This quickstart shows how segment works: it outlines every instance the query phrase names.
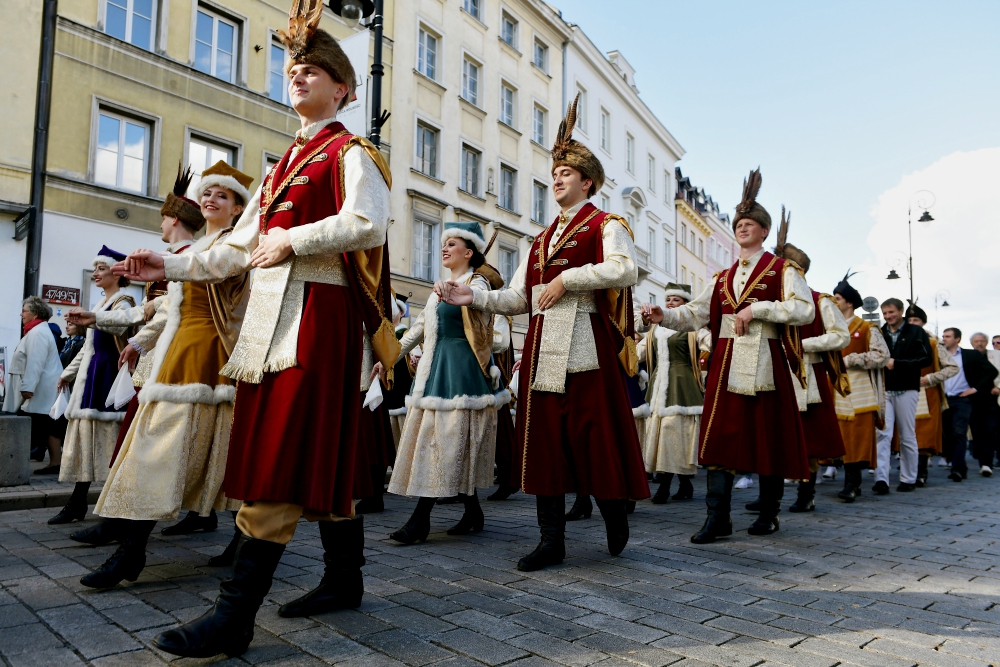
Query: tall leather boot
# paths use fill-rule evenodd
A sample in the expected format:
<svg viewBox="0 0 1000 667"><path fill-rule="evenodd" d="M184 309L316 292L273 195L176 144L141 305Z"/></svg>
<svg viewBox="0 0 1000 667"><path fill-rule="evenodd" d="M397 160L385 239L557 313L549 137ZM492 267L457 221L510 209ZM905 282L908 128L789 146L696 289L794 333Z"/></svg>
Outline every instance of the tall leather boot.
<svg viewBox="0 0 1000 667"><path fill-rule="evenodd" d="M555 496L536 496L536 512L541 535L540 543L533 552L520 559L516 568L521 571L535 571L548 566L561 563L565 557L565 494Z"/></svg>
<svg viewBox="0 0 1000 667"><path fill-rule="evenodd" d="M80 583L88 587L101 589L112 588L125 579L134 583L144 568L146 561L145 551L149 535L155 525L156 520L123 520L124 525L121 526L122 543L107 561L97 570L82 577Z"/></svg>
<svg viewBox="0 0 1000 667"><path fill-rule="evenodd" d="M807 512L815 511L815 505L814 501L817 476L817 472L812 472L808 481L800 481L797 488L797 497L795 502L789 506L789 511L794 513Z"/></svg>
<svg viewBox="0 0 1000 667"><path fill-rule="evenodd" d="M708 469L707 482L706 504L708 516L701 530L691 537L691 542L698 544L704 544L713 542L718 538L732 535L732 522L730 517L732 488L735 480L735 475L722 470L716 470Z"/></svg>
<svg viewBox="0 0 1000 667"><path fill-rule="evenodd" d="M662 473L658 476L660 477L659 485L656 492L650 501L654 504L665 504L669 501L670 493L670 488L673 477L673 473Z"/></svg>
<svg viewBox="0 0 1000 667"><path fill-rule="evenodd" d="M609 553L614 556L619 555L624 549L628 542L629 536L629 528L627 514L627 501L623 499L613 499L609 500L595 499L598 507L605 522Z"/></svg>
<svg viewBox="0 0 1000 667"><path fill-rule="evenodd" d="M370 470L373 495L358 501L355 506L355 514L380 513L384 511L384 493L386 468L372 467Z"/></svg>
<svg viewBox="0 0 1000 667"><path fill-rule="evenodd" d="M464 513L458 524L454 526L446 531L448 535L461 535L471 533L477 533L482 531L484 526L484 515L479 502L477 491L475 489L472 495L466 495L460 494L459 497L464 506Z"/></svg>
<svg viewBox="0 0 1000 667"><path fill-rule="evenodd" d="M103 546L123 539L123 532L128 520L112 518L109 518L100 520L95 526L75 532L70 535L70 539L79 542L93 546Z"/></svg>
<svg viewBox="0 0 1000 667"><path fill-rule="evenodd" d="M569 512L565 514L565 521L573 521L583 519L588 519L592 516L593 506L589 495L577 493L575 501Z"/></svg>
<svg viewBox="0 0 1000 667"><path fill-rule="evenodd" d="M848 503L853 503L857 497L861 495L861 490L862 476L861 471L862 463L844 463L844 469L845 483L842 491L838 493L838 497Z"/></svg>
<svg viewBox="0 0 1000 667"><path fill-rule="evenodd" d="M232 577L222 582L219 595L213 608L199 618L162 633L153 639L153 644L159 649L178 656L204 658L220 654L239 656L245 652L253 638L255 616L271 586L274 573L286 545L251 538L244 535L238 548Z"/></svg>
<svg viewBox="0 0 1000 667"><path fill-rule="evenodd" d="M166 536L181 535L186 535L201 532L212 532L216 530L218 526L218 518L213 508L207 516L201 516L198 512L192 511L188 511L184 518L175 524L161 528L161 534Z"/></svg>
<svg viewBox="0 0 1000 667"><path fill-rule="evenodd" d="M86 515L88 507L87 498L91 482L77 482L74 487L71 497L67 503L57 515L48 520L48 525L54 525L70 523L77 521L83 520Z"/></svg>
<svg viewBox="0 0 1000 667"><path fill-rule="evenodd" d="M363 578L361 568L366 562L363 555L364 543L363 517L359 516L351 520L341 521L319 521L319 529L324 551L325 570L319 586L303 596L281 606L278 613L283 617L304 617L341 609L353 609L360 606L364 592Z"/></svg>
<svg viewBox="0 0 1000 667"><path fill-rule="evenodd" d="M406 544L425 541L429 533L430 525L430 514L437 500L436 498L423 498L418 498L418 503L406 524L398 530L390 534L390 539Z"/></svg>
<svg viewBox="0 0 1000 667"><path fill-rule="evenodd" d="M761 506L760 513L757 519L747 531L752 535L766 535L774 533L779 529L780 525L777 517L780 511L780 503L784 490L784 479L780 476L760 476L760 500Z"/></svg>
<svg viewBox="0 0 1000 667"><path fill-rule="evenodd" d="M688 500L693 498L693 486L692 481L693 475L685 475L682 474L678 475L679 483L679 488L676 494L671 498L674 500Z"/></svg>
<svg viewBox="0 0 1000 667"><path fill-rule="evenodd" d="M233 564L235 560L237 550L242 534L239 528L235 527L234 535L230 542L225 549L222 554L210 558L208 562L208 566L228 566ZM231 510L234 522L238 511Z"/></svg>
<svg viewBox="0 0 1000 667"><path fill-rule="evenodd" d="M928 467L929 455L925 454L919 454L918 459L918 470L915 485L918 487L925 487L928 475Z"/></svg>

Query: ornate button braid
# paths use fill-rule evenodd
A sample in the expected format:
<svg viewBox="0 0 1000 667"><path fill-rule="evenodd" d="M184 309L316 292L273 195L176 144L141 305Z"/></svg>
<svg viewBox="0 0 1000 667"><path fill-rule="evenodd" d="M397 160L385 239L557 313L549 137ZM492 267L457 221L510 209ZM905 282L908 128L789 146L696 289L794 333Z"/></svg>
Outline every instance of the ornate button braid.
<svg viewBox="0 0 1000 667"><path fill-rule="evenodd" d="M309 184L310 180L309 176L303 175L304 176L299 176L292 179L290 185L302 185Z"/></svg>
<svg viewBox="0 0 1000 667"><path fill-rule="evenodd" d="M274 206L273 212L278 212L291 210L293 207L293 202L288 201L282 202Z"/></svg>

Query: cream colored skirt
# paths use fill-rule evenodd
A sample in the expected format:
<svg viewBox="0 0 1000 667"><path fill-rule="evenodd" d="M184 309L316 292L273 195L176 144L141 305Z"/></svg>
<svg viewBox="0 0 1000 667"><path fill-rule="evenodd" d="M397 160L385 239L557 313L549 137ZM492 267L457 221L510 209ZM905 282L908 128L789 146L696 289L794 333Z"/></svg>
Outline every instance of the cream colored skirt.
<svg viewBox="0 0 1000 667"><path fill-rule="evenodd" d="M81 418L69 420L63 447L59 478L59 482L103 482L109 477L109 468L122 421L101 421Z"/></svg>
<svg viewBox="0 0 1000 667"><path fill-rule="evenodd" d="M644 442L644 459L646 472L652 473L661 472L688 475L694 475L697 470L699 434L701 415L673 415L661 417L654 412L646 421L646 428Z"/></svg>

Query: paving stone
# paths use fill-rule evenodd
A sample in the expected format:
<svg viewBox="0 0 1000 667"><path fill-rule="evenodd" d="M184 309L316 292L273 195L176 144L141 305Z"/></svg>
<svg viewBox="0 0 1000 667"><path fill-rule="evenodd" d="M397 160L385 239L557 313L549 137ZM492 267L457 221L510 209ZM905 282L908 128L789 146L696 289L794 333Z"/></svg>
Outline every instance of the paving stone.
<svg viewBox="0 0 1000 667"><path fill-rule="evenodd" d="M556 663L573 667L585 667L606 658L606 654L579 644L568 642L553 636L534 632L508 640L509 643Z"/></svg>
<svg viewBox="0 0 1000 667"><path fill-rule="evenodd" d="M539 631L566 640L571 641L593 633L593 629L538 612L528 611L509 617L509 620L526 628Z"/></svg>
<svg viewBox="0 0 1000 667"><path fill-rule="evenodd" d="M576 642L629 662L638 664L644 667L661 667L672 664L680 660L682 656L674 652L657 647L647 645L621 637L605 633L599 632L581 639Z"/></svg>
<svg viewBox="0 0 1000 667"><path fill-rule="evenodd" d="M173 617L163 613L137 600L135 604L128 605L106 609L102 613L125 629L131 631L167 625L172 625L174 621Z"/></svg>
<svg viewBox="0 0 1000 667"><path fill-rule="evenodd" d="M646 644L661 638L668 633L661 630L634 622L627 621L603 614L591 614L586 616L575 619L574 622L581 625Z"/></svg>
<svg viewBox="0 0 1000 667"><path fill-rule="evenodd" d="M498 640L505 640L528 632L528 629L509 620L511 617L500 619L473 609L468 609L441 617L446 621L460 627L466 628ZM556 620L550 617L546 617L549 622Z"/></svg>
<svg viewBox="0 0 1000 667"><path fill-rule="evenodd" d="M439 619L405 607L396 607L375 612L373 616L420 637L425 637L447 631L454 628L454 626Z"/></svg>
<svg viewBox="0 0 1000 667"><path fill-rule="evenodd" d="M0 607L0 628L5 628L33 623L37 622L37 618L29 609L22 605L18 604L4 605Z"/></svg>
<svg viewBox="0 0 1000 667"><path fill-rule="evenodd" d="M937 665L943 667L990 667L990 663L974 659L967 656L958 656L943 652L930 650L890 639L876 639L864 646L865 650L888 654L912 660L922 665Z"/></svg>
<svg viewBox="0 0 1000 667"><path fill-rule="evenodd" d="M40 622L27 625L22 625L5 628L0 628L0 653L9 659L13 656L25 652L31 652L57 648L62 648L65 644Z"/></svg>
<svg viewBox="0 0 1000 667"><path fill-rule="evenodd" d="M326 626L317 626L311 628L290 632L282 635L282 639L295 646L327 662L334 663L353 658L365 656L371 653L370 649L342 636Z"/></svg>
<svg viewBox="0 0 1000 667"><path fill-rule="evenodd" d="M402 630L389 630L384 632L362 637L360 641L364 642L367 646L409 665L416 667L445 659L454 654Z"/></svg>
<svg viewBox="0 0 1000 667"><path fill-rule="evenodd" d="M696 639L700 641L712 644L720 644L734 638L735 634L706 625L692 622L670 616L658 615L643 617L639 622L667 632Z"/></svg>
<svg viewBox="0 0 1000 667"><path fill-rule="evenodd" d="M804 636L776 628L771 626L726 616L721 616L705 623L708 625L738 634L787 645L793 644L804 639Z"/></svg>
<svg viewBox="0 0 1000 667"><path fill-rule="evenodd" d="M432 642L489 665L496 665L528 656L527 652L465 628L461 628L432 637Z"/></svg>
<svg viewBox="0 0 1000 667"><path fill-rule="evenodd" d="M7 656L7 660L12 667L50 667L54 665L64 666L83 665L83 661L68 648L51 648L37 651L28 651Z"/></svg>
<svg viewBox="0 0 1000 667"><path fill-rule="evenodd" d="M860 649L854 649L841 644L815 638L808 638L795 647L799 649L864 667L913 667L916 663L914 661Z"/></svg>

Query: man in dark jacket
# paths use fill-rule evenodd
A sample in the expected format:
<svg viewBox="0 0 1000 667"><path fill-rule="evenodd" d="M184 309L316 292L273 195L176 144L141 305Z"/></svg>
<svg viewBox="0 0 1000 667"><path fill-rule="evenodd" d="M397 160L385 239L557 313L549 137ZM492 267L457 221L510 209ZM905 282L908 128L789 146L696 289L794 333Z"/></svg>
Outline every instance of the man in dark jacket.
<svg viewBox="0 0 1000 667"><path fill-rule="evenodd" d="M948 328L943 332L942 341L948 351L959 366L959 373L945 381L945 392L949 407L943 415L943 444L951 453L952 471L948 478L960 483L968 474L966 459L967 437L970 421L977 412L988 408L995 399L991 394L998 371L983 354L975 350L966 350L959 347L962 335L958 328Z"/></svg>
<svg viewBox="0 0 1000 667"><path fill-rule="evenodd" d="M885 427L877 432L878 463L873 491L879 495L887 494L890 466L891 444L894 428L898 430L900 441L900 483L896 491L907 492L914 490L917 477L919 455L915 431L917 406L920 386L920 373L922 368L932 363L932 354L928 337L923 328L907 323L904 318L904 305L899 299L891 298L881 304L882 313L886 323L882 328L883 336L891 356L885 368L886 407Z"/></svg>

